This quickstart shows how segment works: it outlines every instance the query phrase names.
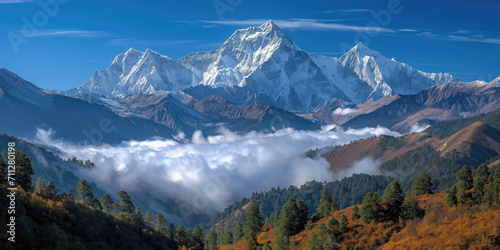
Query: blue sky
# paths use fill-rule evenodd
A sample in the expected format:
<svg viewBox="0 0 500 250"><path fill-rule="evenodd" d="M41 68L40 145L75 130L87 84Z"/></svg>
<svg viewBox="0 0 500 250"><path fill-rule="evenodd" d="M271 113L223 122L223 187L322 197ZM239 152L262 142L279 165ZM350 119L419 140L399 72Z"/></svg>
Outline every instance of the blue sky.
<svg viewBox="0 0 500 250"><path fill-rule="evenodd" d="M64 90L79 86L90 78L95 70L107 68L117 54L122 53L131 47L141 50L149 48L175 59L179 58L192 51L209 50L217 48L238 28L257 26L265 20L274 19L298 46L312 54L323 54L338 57L348 48L360 41L389 58L393 57L418 69L428 72L449 72L463 81L481 80L490 81L500 75L500 1L467 1L463 0L447 1L372 0L358 1L315 0L311 1L279 0L274 1L246 0L145 0L141 1L47 0L38 1L20 0L0 0L0 65L43 88Z"/></svg>

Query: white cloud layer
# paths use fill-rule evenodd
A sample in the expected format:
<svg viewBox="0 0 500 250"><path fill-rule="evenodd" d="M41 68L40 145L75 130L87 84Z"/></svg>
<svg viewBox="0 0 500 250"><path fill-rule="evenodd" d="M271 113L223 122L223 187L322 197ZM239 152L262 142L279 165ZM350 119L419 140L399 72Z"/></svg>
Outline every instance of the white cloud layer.
<svg viewBox="0 0 500 250"><path fill-rule="evenodd" d="M54 146L61 150L64 158L73 157L84 160L88 159L95 163L97 167L85 173L92 181L110 191L124 190L136 193L144 192L156 199L169 200L204 211L221 210L234 201L250 195L256 191L265 191L277 186L301 185L310 180L329 181L351 175L353 171L343 173L333 174L328 170L329 164L324 158L314 159L306 158L303 153L309 149L320 148L327 146L343 144L366 137L384 134L391 135L400 135L385 128L379 127L353 130L329 132L325 131L296 131L292 129L284 129L271 134L252 132L241 136L222 128L219 135L204 137L201 132L197 132L188 140L182 135L177 137L180 142L169 140L128 141L116 146L103 145L98 147L90 146L76 146L51 139L50 131L38 130L38 141L44 144ZM355 167L354 172L371 172L366 163L361 167Z"/></svg>

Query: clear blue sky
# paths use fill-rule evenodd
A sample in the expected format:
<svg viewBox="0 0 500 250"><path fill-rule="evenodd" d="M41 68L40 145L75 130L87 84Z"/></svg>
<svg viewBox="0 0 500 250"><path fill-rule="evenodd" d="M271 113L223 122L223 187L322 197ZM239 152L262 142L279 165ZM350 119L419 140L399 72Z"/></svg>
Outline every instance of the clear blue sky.
<svg viewBox="0 0 500 250"><path fill-rule="evenodd" d="M259 24L262 20L273 19L284 29L299 47L313 54L324 54L338 57L343 53L342 43L353 47L358 40L389 58L393 57L418 69L428 72L448 72L466 82L477 79L490 81L500 75L500 0L470 1L462 0L446 1L428 0L410 1L406 0L360 1L315 0L311 1L279 0L274 1L248 0L145 0L141 1L51 0L34 1L26 0L0 0L0 65L43 88L64 90L79 86L90 78L95 70L107 68L117 54L124 52L131 47L141 50L149 48L175 59L179 58L192 51L215 49L237 29ZM40 3L59 2L57 9L52 6L46 11ZM384 14L381 22L374 14L389 13L390 21Z"/></svg>

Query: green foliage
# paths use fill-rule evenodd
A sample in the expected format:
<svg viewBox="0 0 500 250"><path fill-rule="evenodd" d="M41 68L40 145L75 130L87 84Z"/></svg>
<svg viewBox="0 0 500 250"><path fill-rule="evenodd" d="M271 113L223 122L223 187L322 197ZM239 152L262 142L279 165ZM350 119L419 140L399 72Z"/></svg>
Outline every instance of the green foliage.
<svg viewBox="0 0 500 250"><path fill-rule="evenodd" d="M454 206L458 204L457 193L457 187L455 186L453 186L447 196L446 201L446 202L448 209L450 209Z"/></svg>
<svg viewBox="0 0 500 250"><path fill-rule="evenodd" d="M179 246L186 246L188 242L187 243L188 238L187 235L188 237L185 227L181 224L179 224L178 228L177 228L175 237L174 237L177 242L178 242Z"/></svg>
<svg viewBox="0 0 500 250"><path fill-rule="evenodd" d="M360 216L361 221L365 222L366 223L370 223L371 221L378 220L380 215L381 208L379 203L380 199L378 193L370 192L365 195L365 196L362 203L361 214L361 218Z"/></svg>
<svg viewBox="0 0 500 250"><path fill-rule="evenodd" d="M319 250L322 249L338 249L335 238L330 232L324 223L320 223L316 228L312 234L310 236L307 242L306 248L309 249Z"/></svg>
<svg viewBox="0 0 500 250"><path fill-rule="evenodd" d="M286 201L291 197L302 200L307 203L310 212L310 216L317 212L316 209L320 204L321 192L324 186L328 188L333 198L341 209L361 203L366 192L378 192L380 195L386 187L393 179L386 176L375 176L364 174L355 174L350 177L346 177L339 181L328 182L324 185L324 183L313 181L306 183L299 188L292 186L288 188L273 188L267 192L255 193L249 198L245 198L228 206L224 211L214 216L208 225L211 226L222 220L228 219L233 212L240 209L254 199L257 201L261 212L264 218L272 218L275 213L279 211Z"/></svg>
<svg viewBox="0 0 500 250"><path fill-rule="evenodd" d="M396 181L392 181L387 187L385 191L384 192L383 200L385 200L385 205L387 209L387 213L388 219L390 219L394 221L397 221L401 213L401 209L404 201L404 197L402 194L402 190L398 182Z"/></svg>
<svg viewBox="0 0 500 250"><path fill-rule="evenodd" d="M348 219L346 215L344 214L342 214L341 218L340 216L339 226L339 230L343 231L341 232L346 232L348 227Z"/></svg>
<svg viewBox="0 0 500 250"><path fill-rule="evenodd" d="M99 201L101 205L101 207L105 210L109 212L112 209L114 201L113 201L112 197L108 194L104 194Z"/></svg>
<svg viewBox="0 0 500 250"><path fill-rule="evenodd" d="M497 165L496 169L495 167L494 178L493 176L494 181L492 185L493 185L493 192L496 197L496 199L500 201L500 165Z"/></svg>
<svg viewBox="0 0 500 250"><path fill-rule="evenodd" d="M82 179L78 181L76 185L76 189L79 194L79 196L78 196L80 200L83 200L83 203L89 206L94 206L94 197L92 189L90 185L85 179Z"/></svg>
<svg viewBox="0 0 500 250"><path fill-rule="evenodd" d="M165 230L165 226L167 222L167 221L161 212L158 212L156 216L155 223L155 227L157 231L161 231Z"/></svg>
<svg viewBox="0 0 500 250"><path fill-rule="evenodd" d="M463 166L462 169L460 169L456 175L457 185L458 191L463 190L465 191L471 189L473 186L472 172L471 171L467 166Z"/></svg>
<svg viewBox="0 0 500 250"><path fill-rule="evenodd" d="M123 191L121 191L117 193L119 202L117 205L120 211L124 213L130 214L133 213L134 209L134 206L130 196L129 196L127 192Z"/></svg>
<svg viewBox="0 0 500 250"><path fill-rule="evenodd" d="M15 178L17 185L20 185L24 190L29 191L33 191L34 172L32 166L32 160L28 157L26 153L23 152L16 148L15 149L14 153L15 159ZM2 180L4 180L5 176L8 172L4 170L7 169L6 161L3 161L2 171ZM8 153L5 151L3 151L2 156L6 159L8 159Z"/></svg>
<svg viewBox="0 0 500 250"><path fill-rule="evenodd" d="M303 201L295 199L294 197L291 197L283 206L281 211L279 215L279 219L276 226L275 233L275 247L278 249L287 249L289 246L289 236L293 235L303 230L307 222L308 218L308 207Z"/></svg>
<svg viewBox="0 0 500 250"><path fill-rule="evenodd" d="M358 207L357 205L355 206L354 207L352 211L352 214L351 215L353 219L359 219L360 217L360 212Z"/></svg>
<svg viewBox="0 0 500 250"><path fill-rule="evenodd" d="M248 211L246 213L246 220L244 228L244 235L247 246L251 249L256 249L258 245L257 239L257 235L261 232L263 225L263 219L256 201L252 200L249 207Z"/></svg>
<svg viewBox="0 0 500 250"><path fill-rule="evenodd" d="M322 188L321 194L320 203L316 210L318 212L316 212L320 218L325 216L332 211L332 208L338 210L338 206L334 201L331 194L326 186Z"/></svg>
<svg viewBox="0 0 500 250"><path fill-rule="evenodd" d="M211 229L206 237L206 241L209 248L210 249L217 249L217 234L214 229Z"/></svg>
<svg viewBox="0 0 500 250"><path fill-rule="evenodd" d="M415 218L422 218L425 214L425 210L421 209L417 200L413 199L406 199L402 208L401 217L405 220L411 220Z"/></svg>
<svg viewBox="0 0 500 250"><path fill-rule="evenodd" d="M416 196L421 195L428 194L432 194L432 187L433 185L431 181L431 177L427 174L426 173L422 173L412 184L412 195Z"/></svg>
<svg viewBox="0 0 500 250"><path fill-rule="evenodd" d="M196 225L193 231L193 245L194 245L193 249L203 249L204 245L204 232L200 225Z"/></svg>
<svg viewBox="0 0 500 250"><path fill-rule="evenodd" d="M476 204L480 204L484 202L483 196L484 196L486 189L485 191L486 185L487 185L489 180L490 174L488 167L484 164L482 164L476 169L473 181L473 183L474 189L472 195L473 199Z"/></svg>
<svg viewBox="0 0 500 250"><path fill-rule="evenodd" d="M147 226L151 227L153 225L154 219L150 210L147 210L145 216L144 222L145 222Z"/></svg>
<svg viewBox="0 0 500 250"><path fill-rule="evenodd" d="M237 222L234 228L233 233L233 240L235 243L239 241L243 236L242 226L240 222Z"/></svg>

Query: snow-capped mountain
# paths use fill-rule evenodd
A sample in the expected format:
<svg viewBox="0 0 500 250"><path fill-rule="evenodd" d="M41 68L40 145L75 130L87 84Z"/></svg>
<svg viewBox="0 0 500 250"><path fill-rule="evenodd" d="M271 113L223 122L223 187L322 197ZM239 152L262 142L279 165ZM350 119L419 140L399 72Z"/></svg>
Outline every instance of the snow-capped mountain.
<svg viewBox="0 0 500 250"><path fill-rule="evenodd" d="M348 52L339 58L339 64L348 71L352 71L359 77L357 78L369 86L370 93L363 92L367 89L359 89L357 84L351 84L340 88L350 94L353 92L364 96L368 93L368 99L372 98L376 100L384 96L388 96L398 94L414 94L436 84L445 83L458 80L447 73L427 73L417 70L406 64L398 62L394 59L389 59L385 57L380 53L372 50L360 42ZM354 91L350 91L354 87Z"/></svg>
<svg viewBox="0 0 500 250"><path fill-rule="evenodd" d="M150 50L143 52L132 49L123 54L118 55L110 66L104 70L97 71L90 80L77 89L70 90L66 93L73 96L81 93L90 92L108 97L122 97L138 93L146 93L151 94L157 91L182 91L200 99L216 94L238 105L269 104L285 109L306 111L335 98L359 104L371 99L375 100L388 95L416 93L430 86L455 80L450 74L423 73L405 64L387 58L360 43L340 58L321 56L311 56L305 51L299 48L283 30L270 20L259 27L236 30L218 49L206 52L193 52L177 60L159 54Z"/></svg>

